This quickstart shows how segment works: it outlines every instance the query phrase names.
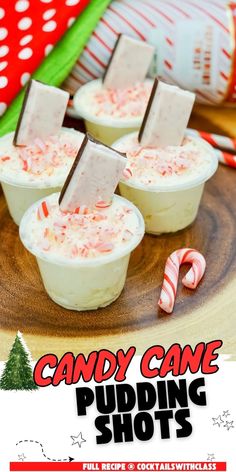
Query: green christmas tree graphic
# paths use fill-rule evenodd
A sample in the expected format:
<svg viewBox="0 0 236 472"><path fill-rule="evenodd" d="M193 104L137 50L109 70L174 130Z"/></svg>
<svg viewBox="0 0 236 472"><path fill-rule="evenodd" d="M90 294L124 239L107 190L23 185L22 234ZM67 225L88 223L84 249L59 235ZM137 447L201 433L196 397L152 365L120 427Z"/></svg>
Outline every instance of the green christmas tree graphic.
<svg viewBox="0 0 236 472"><path fill-rule="evenodd" d="M20 332L18 332L10 352L8 360L5 365L4 371L0 380L0 389L7 390L34 390L38 388L33 379L33 374L30 362L30 354Z"/></svg>

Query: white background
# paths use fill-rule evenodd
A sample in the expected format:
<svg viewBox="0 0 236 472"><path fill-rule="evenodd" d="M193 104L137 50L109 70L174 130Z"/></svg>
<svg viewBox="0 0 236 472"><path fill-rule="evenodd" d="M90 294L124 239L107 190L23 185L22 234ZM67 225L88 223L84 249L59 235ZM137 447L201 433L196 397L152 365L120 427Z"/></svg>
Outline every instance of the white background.
<svg viewBox="0 0 236 472"><path fill-rule="evenodd" d="M1 468L4 472L9 470L9 461L19 461L18 455L24 454L27 461L45 461L38 444L26 443L16 446L17 441L28 439L37 440L43 444L47 457L60 459L70 456L77 461L192 461L206 461L209 454L215 454L215 461L228 461L228 472L236 472L236 428L228 430L224 427L213 426L212 417L216 417L228 409L231 415L226 419L236 422L235 389L236 363L231 362L225 358L220 360L220 369L218 373L206 376L207 407L198 407L190 402L191 418L193 432L190 437L176 440L174 424L171 430L173 435L171 439L163 441L160 437L159 422L155 421L155 432L153 438L147 442L136 441L128 443L96 445L96 429L94 425L94 420L98 415L95 404L91 406L86 417L77 417L75 386L46 387L32 392L10 391L0 391L0 419L1 429L0 434ZM136 357L132 362L127 373L127 382L134 384L138 381L147 381L139 373L140 358ZM76 436L81 432L86 441L79 447L77 443L73 446L71 436ZM95 385L91 381L88 385L91 389ZM184 376L190 380L195 376ZM3 365L1 361L0 366L2 371ZM201 377L200 373L194 377ZM83 386L80 381L78 386ZM112 383L112 379L106 383Z"/></svg>

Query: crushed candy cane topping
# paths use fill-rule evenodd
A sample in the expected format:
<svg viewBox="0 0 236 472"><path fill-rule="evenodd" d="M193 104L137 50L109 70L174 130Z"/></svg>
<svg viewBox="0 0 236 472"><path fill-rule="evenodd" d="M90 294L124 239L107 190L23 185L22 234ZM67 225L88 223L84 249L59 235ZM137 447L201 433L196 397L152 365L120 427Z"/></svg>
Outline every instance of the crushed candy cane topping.
<svg viewBox="0 0 236 472"><path fill-rule="evenodd" d="M20 180L24 183L36 181L40 182L44 181L48 182L51 178L60 179L58 185L65 180L84 137L83 133L72 131L66 131L64 128L58 136L51 136L44 141L37 137L32 144L27 146L14 146L12 143L12 133L4 137L0 142L0 176L6 176L7 179L16 181Z"/></svg>
<svg viewBox="0 0 236 472"><path fill-rule="evenodd" d="M80 106L89 107L89 109L96 117L107 117L129 119L135 118L143 116L146 108L151 91L152 85L152 80L147 80L142 83L138 82L134 85L123 89L107 89L102 87L100 81L94 81L94 88L91 87L89 90L85 91L84 96L81 96L80 102Z"/></svg>
<svg viewBox="0 0 236 472"><path fill-rule="evenodd" d="M87 207L80 207L73 213L66 213L61 211L58 202L58 198L59 194L54 194L39 203L32 214L28 223L27 239L29 239L29 244L36 247L45 254L48 253L64 258L75 259L93 258L113 252L124 246L136 236L140 230L140 222L134 210L120 198L116 197L110 205L103 206L99 205L91 212Z"/></svg>
<svg viewBox="0 0 236 472"><path fill-rule="evenodd" d="M45 172L51 176L55 169L61 165L61 154L63 153L66 157L70 157L75 158L77 152L77 148L71 143L66 140L59 141L56 150L55 147L57 141L56 137L52 136L45 141L43 141L37 138L32 145L26 147L22 149L19 149L19 157L22 163L22 170L31 174L35 175L39 175Z"/></svg>
<svg viewBox="0 0 236 472"><path fill-rule="evenodd" d="M170 183L174 183L181 180L190 180L200 172L204 173L206 168L211 166L212 157L211 153L206 151L206 148L201 145L201 141L191 138L184 138L182 146L168 146L164 148L152 147L142 147L137 139L137 134L132 133L119 140L113 147L121 152L125 152L127 157L127 166L123 173L123 180L148 186Z"/></svg>

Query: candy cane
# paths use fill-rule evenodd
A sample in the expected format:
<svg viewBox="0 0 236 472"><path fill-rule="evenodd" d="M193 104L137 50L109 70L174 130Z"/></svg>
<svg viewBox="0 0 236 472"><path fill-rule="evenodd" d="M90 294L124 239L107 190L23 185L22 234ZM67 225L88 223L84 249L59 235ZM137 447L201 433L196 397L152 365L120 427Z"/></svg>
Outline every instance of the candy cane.
<svg viewBox="0 0 236 472"><path fill-rule="evenodd" d="M49 215L49 211L46 201L43 201L38 208L37 213L37 217L39 220L43 220L43 219L48 217Z"/></svg>
<svg viewBox="0 0 236 472"><path fill-rule="evenodd" d="M236 139L225 136L207 132L205 131L188 128L187 131L186 129L187 134L194 136L198 136L205 140L215 148L216 148L228 151L228 152L232 151L236 151Z"/></svg>
<svg viewBox="0 0 236 472"><path fill-rule="evenodd" d="M221 164L227 165L231 167L236 168L236 140L231 138L201 131L188 128L186 131L186 135L189 136L199 137L203 139L213 146L215 154L216 154L218 159Z"/></svg>
<svg viewBox="0 0 236 472"><path fill-rule="evenodd" d="M206 262L204 257L196 250L188 248L184 248L175 251L168 257L165 268L164 275L164 279L161 292L160 297L158 304L162 309L168 313L172 312L174 307L177 289L179 270L180 266L185 263L189 263L193 265L192 266L183 279L182 282L187 288L194 289L197 287L204 274L206 266Z"/></svg>
<svg viewBox="0 0 236 472"><path fill-rule="evenodd" d="M236 155L226 152L225 152L221 150L216 149L214 150L219 161L220 162L223 164L227 165L231 167L236 168Z"/></svg>
<svg viewBox="0 0 236 472"><path fill-rule="evenodd" d="M112 203L112 201L106 202L102 200L98 201L95 205L95 208L98 209L102 209L110 207Z"/></svg>
<svg viewBox="0 0 236 472"><path fill-rule="evenodd" d="M123 172L123 177L126 179L130 179L128 178L132 177L132 172L130 168L125 168Z"/></svg>
<svg viewBox="0 0 236 472"><path fill-rule="evenodd" d="M89 210L87 206L83 205L81 206L76 208L74 212L75 214L86 215L89 213Z"/></svg>

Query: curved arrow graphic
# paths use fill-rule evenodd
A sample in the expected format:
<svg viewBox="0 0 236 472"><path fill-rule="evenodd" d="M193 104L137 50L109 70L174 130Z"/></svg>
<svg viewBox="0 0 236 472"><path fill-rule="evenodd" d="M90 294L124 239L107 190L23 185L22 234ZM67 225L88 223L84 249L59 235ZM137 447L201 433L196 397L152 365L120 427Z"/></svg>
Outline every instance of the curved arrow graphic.
<svg viewBox="0 0 236 472"><path fill-rule="evenodd" d="M74 460L74 458L70 457L70 456L64 459L54 459L49 457L45 454L43 446L39 441L33 440L22 440L18 442L17 441L16 446L23 443L34 443L39 445L41 449L41 451L43 455L48 461L57 462L70 462Z"/></svg>

